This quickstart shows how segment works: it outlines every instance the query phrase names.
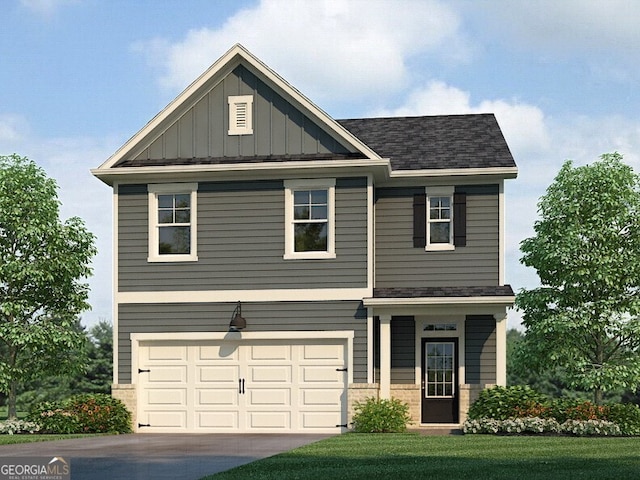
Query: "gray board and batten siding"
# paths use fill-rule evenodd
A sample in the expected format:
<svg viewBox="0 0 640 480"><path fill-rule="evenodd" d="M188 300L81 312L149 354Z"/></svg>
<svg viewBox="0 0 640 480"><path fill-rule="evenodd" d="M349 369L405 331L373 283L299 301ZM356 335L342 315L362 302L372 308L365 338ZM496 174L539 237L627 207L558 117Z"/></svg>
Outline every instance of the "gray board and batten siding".
<svg viewBox="0 0 640 480"><path fill-rule="evenodd" d="M454 191L466 194L466 245L451 251L425 251L424 247L416 248L413 243L413 195L425 192L425 186L410 188L381 188L376 190L375 208L376 288L411 287L474 286L490 286L499 285L499 185L470 185L457 187Z"/></svg>
<svg viewBox="0 0 640 480"><path fill-rule="evenodd" d="M491 316L467 316L465 326L465 372L467 384L495 384L497 376L496 369L496 359L497 355L496 346L496 324L495 319Z"/></svg>
<svg viewBox="0 0 640 480"><path fill-rule="evenodd" d="M496 323L494 317L483 315L468 315L465 320L465 376L464 383L470 384L483 385L496 383ZM415 384L415 322L413 316L393 316L391 320L391 384ZM379 381L380 347L380 322L376 316L374 324L374 369L375 381Z"/></svg>
<svg viewBox="0 0 640 480"><path fill-rule="evenodd" d="M118 285L120 292L261 289L328 288L367 288L367 178L339 178L336 182L335 204L336 230L336 258L319 260L283 260L285 231L284 210L285 195L283 181L205 182L198 184L197 207L197 262L148 263L148 197L146 185L120 185L118 197Z"/></svg>
<svg viewBox="0 0 640 480"><path fill-rule="evenodd" d="M324 302L247 302L242 304L242 313L251 332L278 331L354 331L353 352L354 383L364 383L367 379L367 314L360 301L329 301ZM186 332L228 332L229 322L235 305L227 303L205 303L171 304L119 304L118 309L118 350L119 360L118 371L120 383L131 383L131 333Z"/></svg>
<svg viewBox="0 0 640 480"><path fill-rule="evenodd" d="M177 159L205 159L245 157L294 156L333 154L353 155L357 153L353 147L346 145L333 134L322 128L244 66L239 65L216 84L203 87L203 95L192 104L183 105L158 128L158 136L150 141L143 150L133 153L134 158L126 159L115 166L128 166L161 165L165 159L172 163ZM228 97L238 95L253 95L253 135L229 135L229 113Z"/></svg>

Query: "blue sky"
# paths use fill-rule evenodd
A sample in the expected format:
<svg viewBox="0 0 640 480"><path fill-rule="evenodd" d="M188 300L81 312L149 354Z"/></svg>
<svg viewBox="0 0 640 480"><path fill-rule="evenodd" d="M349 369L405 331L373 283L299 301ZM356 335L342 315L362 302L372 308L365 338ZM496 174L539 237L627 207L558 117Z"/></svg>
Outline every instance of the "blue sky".
<svg viewBox="0 0 640 480"><path fill-rule="evenodd" d="M640 115L640 2L632 0L445 1L429 0L231 0L4 0L0 38L0 154L18 153L32 158L59 182L63 219L77 214L99 238L90 300L94 309L83 317L89 325L101 318L111 320L111 198L109 188L91 176L88 169L97 167L233 44L241 43L336 119L388 115L420 115L495 112L520 169L519 178L507 185L507 280L516 290L536 285L536 273L519 265L518 242L531 235L538 201L566 158L581 164L595 161L604 152L619 151L638 172L640 167ZM519 324L519 314L510 314L510 327Z"/></svg>

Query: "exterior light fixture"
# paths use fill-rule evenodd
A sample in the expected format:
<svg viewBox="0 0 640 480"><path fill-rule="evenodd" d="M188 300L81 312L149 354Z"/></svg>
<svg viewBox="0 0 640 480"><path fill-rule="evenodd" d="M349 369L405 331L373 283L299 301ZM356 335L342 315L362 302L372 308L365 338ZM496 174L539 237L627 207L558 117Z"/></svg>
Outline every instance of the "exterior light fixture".
<svg viewBox="0 0 640 480"><path fill-rule="evenodd" d="M241 302L239 300L232 314L232 318L229 327L229 331L235 332L240 331L246 328L246 320L242 316L241 306Z"/></svg>

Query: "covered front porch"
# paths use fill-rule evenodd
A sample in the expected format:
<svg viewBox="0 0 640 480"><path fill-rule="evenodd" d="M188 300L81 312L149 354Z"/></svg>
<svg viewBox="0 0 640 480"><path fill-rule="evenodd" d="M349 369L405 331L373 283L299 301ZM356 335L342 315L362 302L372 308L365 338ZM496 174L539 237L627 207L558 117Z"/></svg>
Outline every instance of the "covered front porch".
<svg viewBox="0 0 640 480"><path fill-rule="evenodd" d="M457 287L410 289L374 289L374 296L363 300L368 316L368 375L366 384L351 384L349 390L349 404L351 410L354 401L361 401L368 397L396 398L409 403L413 426L456 427L464 422L469 407L481 390L489 386L506 384L506 339L507 309L513 305L515 299L511 286L492 287Z"/></svg>

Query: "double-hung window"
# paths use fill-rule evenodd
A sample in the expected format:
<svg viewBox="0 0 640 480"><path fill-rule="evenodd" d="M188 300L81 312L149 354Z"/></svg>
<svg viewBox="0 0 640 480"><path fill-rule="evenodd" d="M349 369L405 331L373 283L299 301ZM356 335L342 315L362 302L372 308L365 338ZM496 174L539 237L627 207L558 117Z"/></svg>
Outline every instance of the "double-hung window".
<svg viewBox="0 0 640 480"><path fill-rule="evenodd" d="M149 196L149 262L197 261L197 239L196 218L197 184L159 184L148 186Z"/></svg>
<svg viewBox="0 0 640 480"><path fill-rule="evenodd" d="M453 214L453 197L454 191L453 187L429 187L427 190L427 203L426 207L427 215L426 250L450 250L454 249Z"/></svg>
<svg viewBox="0 0 640 480"><path fill-rule="evenodd" d="M285 182L285 259L305 258L310 259L335 258L335 222L334 217L335 205L335 178L326 180L295 180Z"/></svg>

